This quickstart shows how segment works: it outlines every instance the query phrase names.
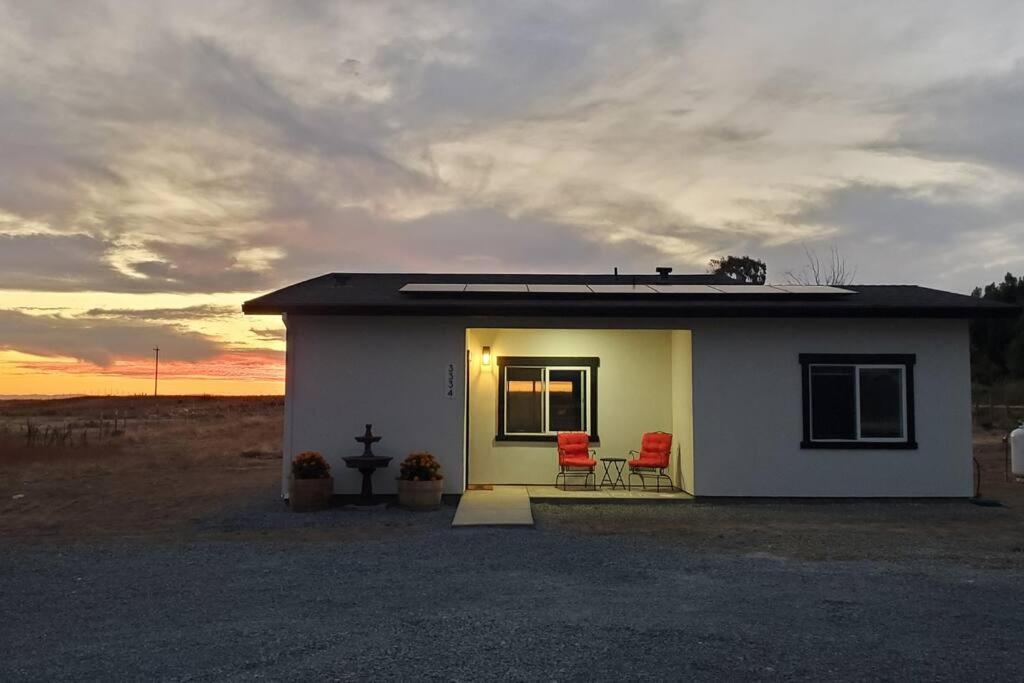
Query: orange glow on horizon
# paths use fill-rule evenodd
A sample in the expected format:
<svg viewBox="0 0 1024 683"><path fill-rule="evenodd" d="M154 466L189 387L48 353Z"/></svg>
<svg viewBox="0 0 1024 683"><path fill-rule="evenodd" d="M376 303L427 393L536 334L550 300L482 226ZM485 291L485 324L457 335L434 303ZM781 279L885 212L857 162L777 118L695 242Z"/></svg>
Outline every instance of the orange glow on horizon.
<svg viewBox="0 0 1024 683"><path fill-rule="evenodd" d="M14 310L19 315L40 316L43 326L54 325L55 334L52 339L42 332L36 337L15 334L0 340L0 396L51 395L151 395L153 391L153 346L161 344L159 394L276 395L284 394L284 324L280 316L243 316L240 303L264 292L190 293L115 293L95 291L57 292L0 289L0 310ZM77 349L104 350L104 327L124 330L134 328L143 331L131 353L123 353L124 343L111 345L112 363L102 366L73 357ZM178 334L204 337L210 343L180 347L194 354L206 352L213 354L193 361L181 360L176 354L174 339ZM83 346L75 344L74 330L80 330L91 341ZM154 335L151 344L144 332L153 329Z"/></svg>
<svg viewBox="0 0 1024 683"><path fill-rule="evenodd" d="M110 366L102 367L69 358L45 358L13 352L0 352L0 396L88 394L93 395L114 395L153 394L153 359L116 359ZM279 395L284 393L284 353L265 350L228 351L208 359L193 362L160 360L159 394Z"/></svg>

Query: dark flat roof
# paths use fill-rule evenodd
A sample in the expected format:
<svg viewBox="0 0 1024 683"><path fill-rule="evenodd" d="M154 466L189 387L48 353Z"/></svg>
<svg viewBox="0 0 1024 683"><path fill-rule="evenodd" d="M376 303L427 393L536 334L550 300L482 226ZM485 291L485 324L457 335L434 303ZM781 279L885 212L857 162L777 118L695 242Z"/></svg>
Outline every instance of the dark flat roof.
<svg viewBox="0 0 1024 683"><path fill-rule="evenodd" d="M715 294L660 293L644 285L736 285L735 281L721 275L616 275L366 273L332 273L290 286L243 303L244 314L444 315L502 316L675 317L879 317L958 318L999 317L1020 315L1019 307L954 293L911 285L843 285L852 293L766 292L758 287ZM501 291L497 292L458 291L400 292L404 285L418 283L428 284L571 285L626 285L620 293L597 287L598 293ZM634 284L645 292L639 295L631 291Z"/></svg>

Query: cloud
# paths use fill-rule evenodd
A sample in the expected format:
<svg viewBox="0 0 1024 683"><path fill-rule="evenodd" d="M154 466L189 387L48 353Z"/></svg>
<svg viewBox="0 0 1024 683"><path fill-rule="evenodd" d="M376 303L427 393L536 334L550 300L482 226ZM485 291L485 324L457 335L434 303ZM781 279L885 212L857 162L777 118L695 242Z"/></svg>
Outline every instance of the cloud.
<svg viewBox="0 0 1024 683"><path fill-rule="evenodd" d="M282 329L260 328L253 327L249 330L255 337L262 341L284 341L286 337L286 330Z"/></svg>
<svg viewBox="0 0 1024 683"><path fill-rule="evenodd" d="M270 264L265 262L247 263L241 257L244 250L239 243L212 239L203 244L185 244L155 241L143 242L142 249L155 256L154 260L126 262L127 267L146 278L155 289L159 288L167 291L250 291L264 286L271 281Z"/></svg>
<svg viewBox="0 0 1024 683"><path fill-rule="evenodd" d="M767 3L635 2L473 4L185 1L172 3L80 2L73 9L42 3L0 2L0 22L9 28L0 50L0 271L3 289L129 292L253 292L332 270L607 270L614 265L647 272L657 263L700 271L711 256L737 251L769 257L776 272L799 265L805 245L849 244L870 267L860 273L885 280L907 271L904 250L935 266L911 273L925 283L964 289L988 269L1023 268L1024 257L1011 257L997 247L1022 233L1010 210L1024 170L1020 116L1024 10L1018 2L991 2L983 12L972 6L908 2L880 9L873 3L795 2L786 13ZM940 268L955 249L969 266Z"/></svg>
<svg viewBox="0 0 1024 683"><path fill-rule="evenodd" d="M0 167L0 209L30 219L48 219L57 224L73 221L84 191L88 188L112 188L124 181L106 162L110 150L95 131L87 128L67 128L58 110L34 98L34 93L17 91L0 80L0 146L4 151L4 162Z"/></svg>
<svg viewBox="0 0 1024 683"><path fill-rule="evenodd" d="M0 349L17 351L42 356L64 356L79 359L102 367L110 365L116 358L140 358L150 355L154 346L160 346L162 358L170 360L197 361L212 357L223 349L221 344L203 335L164 325L88 319L68 318L56 315L32 315L10 310L0 310Z"/></svg>
<svg viewBox="0 0 1024 683"><path fill-rule="evenodd" d="M0 234L0 283L4 288L61 291L72 289L88 289L88 284L119 280L121 275L104 260L108 247L103 240L84 234L57 235L51 234L26 234L20 235Z"/></svg>
<svg viewBox="0 0 1024 683"><path fill-rule="evenodd" d="M877 247L900 245L916 248L925 243L938 247L947 248L964 232L1000 228L1013 221L1024 207L1024 202L1019 200L992 205L969 202L946 196L942 188L930 188L929 192L909 191L883 186L853 184L830 192L792 217L796 222L838 224L862 241Z"/></svg>
<svg viewBox="0 0 1024 683"><path fill-rule="evenodd" d="M123 245L116 240L82 234L4 234L0 231L0 267L2 288L53 291L164 292L248 292L275 285L277 278L272 271L274 259L252 259L250 246L238 241L211 239L199 244L184 244L150 240L138 244L143 256L135 256L133 248L122 254Z"/></svg>
<svg viewBox="0 0 1024 683"><path fill-rule="evenodd" d="M914 93L912 97L900 100L895 107L901 118L898 130L891 143L893 147L905 149L929 156L958 159L1001 168L1016 174L1024 172L1024 118L1020 114L1024 109L1024 59L1007 69L943 81Z"/></svg>
<svg viewBox="0 0 1024 683"><path fill-rule="evenodd" d="M151 321L165 321L208 320L214 318L228 318L240 315L240 307L203 304L193 306L177 308L94 308L84 312L83 317L94 318Z"/></svg>
<svg viewBox="0 0 1024 683"><path fill-rule="evenodd" d="M1016 235L1024 235L1024 201L1017 197L981 202L962 195L955 187L925 186L914 190L854 183L820 194L788 218L795 223L820 226L831 231L832 240L804 243L807 248L824 256L835 245L851 269L857 269L857 282L872 283L913 284L934 282L946 277L951 282L981 282L994 271L1012 269L1020 262L1017 252L1011 247ZM768 259L770 280L784 281L783 270L799 270L804 264L802 258L786 268L777 267L788 259L784 246L760 251Z"/></svg>

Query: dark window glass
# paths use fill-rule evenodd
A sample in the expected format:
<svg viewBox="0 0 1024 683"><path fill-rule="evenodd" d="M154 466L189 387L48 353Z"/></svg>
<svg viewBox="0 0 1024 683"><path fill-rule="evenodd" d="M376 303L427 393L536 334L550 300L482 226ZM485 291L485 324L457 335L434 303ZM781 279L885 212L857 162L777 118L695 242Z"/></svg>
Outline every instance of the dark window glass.
<svg viewBox="0 0 1024 683"><path fill-rule="evenodd" d="M507 367L506 372L506 425L505 429L507 433L539 433L543 431L543 368L525 368Z"/></svg>
<svg viewBox="0 0 1024 683"><path fill-rule="evenodd" d="M903 371L898 368L873 368L865 367L860 369L860 404L861 438L903 438Z"/></svg>
<svg viewBox="0 0 1024 683"><path fill-rule="evenodd" d="M562 431L585 431L584 418L584 381L585 373L581 370L550 370L549 375L548 387L549 395L549 430L557 432Z"/></svg>
<svg viewBox="0 0 1024 683"><path fill-rule="evenodd" d="M816 440L857 439L856 420L855 371L854 366L811 366L810 371L811 397L811 438Z"/></svg>

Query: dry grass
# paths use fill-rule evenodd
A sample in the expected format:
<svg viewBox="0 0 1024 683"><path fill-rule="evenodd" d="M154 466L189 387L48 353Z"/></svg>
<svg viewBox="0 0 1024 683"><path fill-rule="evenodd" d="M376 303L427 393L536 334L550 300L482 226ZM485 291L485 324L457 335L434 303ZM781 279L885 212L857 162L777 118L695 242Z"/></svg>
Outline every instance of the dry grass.
<svg viewBox="0 0 1024 683"><path fill-rule="evenodd" d="M271 397L218 398L206 397L112 397L30 401L0 401L0 535L24 537L43 536L72 537L162 532L180 529L188 522L236 501L267 495L280 475L280 446L282 399ZM29 446L24 433L27 419L37 426L71 430L69 443ZM100 434L100 420L111 421L115 413L128 419L122 434ZM84 430L88 440L83 446L81 434Z"/></svg>

